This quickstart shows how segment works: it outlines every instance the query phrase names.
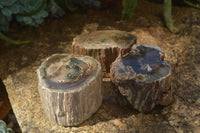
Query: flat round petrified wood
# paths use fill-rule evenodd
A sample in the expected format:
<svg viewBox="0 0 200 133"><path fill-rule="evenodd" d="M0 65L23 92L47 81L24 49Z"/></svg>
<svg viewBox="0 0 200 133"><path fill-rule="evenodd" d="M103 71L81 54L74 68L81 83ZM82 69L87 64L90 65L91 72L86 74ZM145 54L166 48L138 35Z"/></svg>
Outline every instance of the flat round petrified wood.
<svg viewBox="0 0 200 133"><path fill-rule="evenodd" d="M164 55L163 51L159 48L151 45L146 44L144 45L135 45L132 47L132 51L128 53L122 57L118 59L112 64L111 71L111 78L115 85L118 86L119 91L122 95L126 97L129 102L133 107L141 112L146 113L150 111L154 108L156 104L167 105L171 103L172 99L171 82L171 77L170 66L164 60Z"/></svg>
<svg viewBox="0 0 200 133"><path fill-rule="evenodd" d="M45 60L39 68L38 70L39 86L39 91L41 100L45 111L47 115L52 123L56 123L63 126L74 126L78 125L91 116L99 108L102 103L103 95L101 86L102 82L101 73L101 67L99 62L95 59L91 57L87 56L81 56L69 54L55 54Z"/></svg>
<svg viewBox="0 0 200 133"><path fill-rule="evenodd" d="M78 36L75 38L74 39L72 44L73 54L82 55L86 55L91 56L97 59L101 64L102 69L102 73L103 77L108 77L110 72L110 65L114 62L117 57L120 57L130 51L134 43L136 43L136 38L134 35L124 31L114 30L104 30L100 31L96 31L89 33L82 34Z"/></svg>

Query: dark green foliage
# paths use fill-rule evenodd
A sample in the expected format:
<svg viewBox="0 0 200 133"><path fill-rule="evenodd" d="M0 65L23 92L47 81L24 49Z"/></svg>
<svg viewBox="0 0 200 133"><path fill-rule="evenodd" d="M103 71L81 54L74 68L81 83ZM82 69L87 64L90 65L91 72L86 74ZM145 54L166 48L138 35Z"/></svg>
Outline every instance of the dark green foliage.
<svg viewBox="0 0 200 133"><path fill-rule="evenodd" d="M47 4L47 10L51 16L58 17L62 16L66 13L65 12L60 6L57 5L59 4L55 4L57 3L53 0L49 0L49 2Z"/></svg>
<svg viewBox="0 0 200 133"><path fill-rule="evenodd" d="M53 16L59 17L60 16L64 15L66 11L74 12L75 11L79 8L81 7L86 8L86 7L89 8L96 8L100 7L101 3L101 1L99 0L50 0L48 3L47 7L47 11Z"/></svg>
<svg viewBox="0 0 200 133"><path fill-rule="evenodd" d="M101 3L100 4L100 0L82 0L84 5L90 8L95 7L100 7Z"/></svg>
<svg viewBox="0 0 200 133"><path fill-rule="evenodd" d="M14 133L14 132L11 128L7 128L7 126L5 122L1 120L0 121L0 133Z"/></svg>
<svg viewBox="0 0 200 133"><path fill-rule="evenodd" d="M8 30L9 28L10 22L12 19L13 15L15 15L20 12L21 8L22 9L18 1L19 0L1 0L0 3L0 31L4 31ZM0 32L0 39L1 39L13 44L18 45L26 43L29 43L29 41L16 41L11 39L7 37L2 33Z"/></svg>
<svg viewBox="0 0 200 133"><path fill-rule="evenodd" d="M0 31L4 31L8 30L9 28L10 22L15 18L20 24L32 26L37 26L41 24L48 15L48 11L52 16L56 16L58 17L64 15L66 11L72 11L70 12L76 11L79 7L86 8L97 8L101 6L101 2L105 0L47 0L0 0ZM171 10L172 10L172 0L164 0L163 13L164 18L165 22L166 25L171 32L177 32L178 30L175 26L173 22ZM123 19L131 19L134 13L134 10L136 6L137 2L137 0L123 0ZM12 40L8 38L3 34L0 32L0 39L7 41L10 43L15 44L22 44L30 42L28 41L24 41L20 42ZM193 7L200 9L200 0L184 0L185 3Z"/></svg>
<svg viewBox="0 0 200 133"><path fill-rule="evenodd" d="M9 29L9 25L11 20L11 16L7 16L3 15L0 11L0 29L1 31L5 31Z"/></svg>
<svg viewBox="0 0 200 133"><path fill-rule="evenodd" d="M56 4L64 10L66 10L64 11L68 10L72 12L76 10L80 7L95 8L100 7L101 3L100 0L54 0Z"/></svg>
<svg viewBox="0 0 200 133"><path fill-rule="evenodd" d="M44 18L46 18L48 16L48 12L45 10L47 2L46 0L18 0L19 2L19 6L20 4L21 8L20 12L16 15L16 19L19 23L32 26L37 26L43 22Z"/></svg>
<svg viewBox="0 0 200 133"><path fill-rule="evenodd" d="M32 0L1 0L0 3L0 31L3 31L8 30L9 28L10 21L11 21L14 15L15 15L17 21L22 24L34 26L37 26L42 23L44 18L48 16L48 12L44 10L47 2L46 0L36 0L38 1ZM16 41L11 39L7 37L2 33L0 32L0 37L1 39L13 44L18 45L29 43L29 41Z"/></svg>
<svg viewBox="0 0 200 133"><path fill-rule="evenodd" d="M15 16L17 21L20 23L27 25L36 26L42 23L44 18L48 16L48 12L45 9L47 1L45 0L7 0L1 0L0 3L0 18L1 16L0 23L0 30L3 31L8 29L9 28L9 24L13 17L14 14Z"/></svg>
<svg viewBox="0 0 200 133"><path fill-rule="evenodd" d="M0 0L0 31L5 31L9 29L9 25L11 20L12 20L12 15L18 13L20 8L17 3L17 0Z"/></svg>
<svg viewBox="0 0 200 133"><path fill-rule="evenodd" d="M65 12L67 10L71 11L75 11L79 7L99 7L100 5L100 0L52 0L48 1L48 7L47 4L47 0L0 0L0 31L4 31L8 30L9 29L9 25L12 19L15 17L16 19L20 24L32 26L37 26L41 24L48 15L48 12L55 16L62 16ZM7 37L2 33L0 32L0 37L1 39L13 44L18 45L22 44L29 43L29 41L15 41Z"/></svg>
<svg viewBox="0 0 200 133"><path fill-rule="evenodd" d="M73 4L72 5L70 0L54 0L54 1L59 7L63 9L63 11L68 11L66 10L75 11L77 9ZM74 4L76 1L78 0L75 0Z"/></svg>

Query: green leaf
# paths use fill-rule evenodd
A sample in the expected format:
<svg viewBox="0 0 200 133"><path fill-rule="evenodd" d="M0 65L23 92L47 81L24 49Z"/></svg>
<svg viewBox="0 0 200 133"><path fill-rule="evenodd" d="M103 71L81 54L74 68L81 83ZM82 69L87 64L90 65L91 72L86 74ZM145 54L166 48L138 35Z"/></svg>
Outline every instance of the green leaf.
<svg viewBox="0 0 200 133"><path fill-rule="evenodd" d="M33 0L29 0L23 1L25 0L20 0L21 5L22 3L23 8L24 9L20 12L21 13L16 15L16 19L19 23L32 26L37 26L43 22L44 18L48 16L48 12L45 9L47 1L48 0L36 0L38 1Z"/></svg>
<svg viewBox="0 0 200 133"><path fill-rule="evenodd" d="M23 17L23 21L27 24L31 24L32 22L32 21L31 17Z"/></svg>
<svg viewBox="0 0 200 133"><path fill-rule="evenodd" d="M0 120L0 128L5 129L6 129L6 123L2 120Z"/></svg>
<svg viewBox="0 0 200 133"><path fill-rule="evenodd" d="M61 7L56 4L54 0L50 0L49 2L48 0L47 7L47 11L53 16L62 16L66 13L65 12Z"/></svg>
<svg viewBox="0 0 200 133"><path fill-rule="evenodd" d="M14 133L14 131L10 128L6 128L6 123L4 121L0 120L0 133Z"/></svg>
<svg viewBox="0 0 200 133"><path fill-rule="evenodd" d="M0 5L5 6L3 7L8 7L14 4L17 0L0 0Z"/></svg>
<svg viewBox="0 0 200 133"><path fill-rule="evenodd" d="M8 8L3 8L1 11L3 15L7 16L8 17L12 15L12 11Z"/></svg>
<svg viewBox="0 0 200 133"><path fill-rule="evenodd" d="M1 17L0 22L0 31L5 31L9 29L9 25L10 23L11 17L8 17L4 16L0 11L0 19Z"/></svg>
<svg viewBox="0 0 200 133"><path fill-rule="evenodd" d="M11 128L7 128L6 131L6 133L14 133L14 132Z"/></svg>
<svg viewBox="0 0 200 133"><path fill-rule="evenodd" d="M47 17L48 16L48 12L44 11L42 14L42 17Z"/></svg>
<svg viewBox="0 0 200 133"><path fill-rule="evenodd" d="M14 4L16 5L10 7L10 9L14 15L15 14L20 13L21 9L22 11L22 7L23 6L19 5L19 3Z"/></svg>
<svg viewBox="0 0 200 133"><path fill-rule="evenodd" d="M34 25L39 25L44 21L41 19L36 19L35 22L36 24Z"/></svg>
<svg viewBox="0 0 200 133"><path fill-rule="evenodd" d="M6 133L6 129L0 128L0 133Z"/></svg>
<svg viewBox="0 0 200 133"><path fill-rule="evenodd" d="M19 14L25 16L31 16L35 14L36 14L42 10L46 7L47 0L36 0L38 1L32 0L27 0L23 1L25 0L20 0L20 4L21 3L23 7L23 11Z"/></svg>

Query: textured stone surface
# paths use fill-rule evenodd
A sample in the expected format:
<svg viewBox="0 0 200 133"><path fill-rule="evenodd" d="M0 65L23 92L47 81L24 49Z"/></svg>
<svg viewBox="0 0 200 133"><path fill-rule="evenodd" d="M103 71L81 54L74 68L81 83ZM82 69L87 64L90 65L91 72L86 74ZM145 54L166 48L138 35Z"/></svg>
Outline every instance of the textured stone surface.
<svg viewBox="0 0 200 133"><path fill-rule="evenodd" d="M51 20L47 20L38 28L24 27L8 32L9 36L18 39L30 39L32 43L30 45L14 46L1 41L0 50L0 75L6 87L12 107L23 133L37 133L41 132L60 133L69 132L76 133L85 132L92 133L96 132L127 133L196 133L200 131L200 82L200 46L199 42L200 28L200 11L189 7L175 6L173 8L174 22L181 31L176 34L170 33L166 28L160 16L162 9L162 4L157 4L153 3L148 0L139 0L135 11L134 18L129 21L119 21L121 10L121 1L116 1L119 5L114 5L111 9L90 12L89 15L84 13L78 14L75 13L67 15L61 19ZM108 29L119 29L130 32L138 36L137 42L155 44L165 51L165 60L170 64L172 71L172 86L174 90L175 98L174 102L169 106L165 107L161 106L156 106L151 113L143 114L126 106L119 106L120 101L114 91L115 87L108 81L104 81L104 97L103 104L95 114L78 127L63 127L55 125L51 125L43 110L38 91L38 82L36 71L43 61L49 56L55 53L71 53L71 48L72 38L81 33L85 25L95 23L99 24L97 30Z"/></svg>
<svg viewBox="0 0 200 133"><path fill-rule="evenodd" d="M73 52L75 54L82 55L86 55L91 56L95 58L101 63L102 69L102 74L104 77L108 77L110 72L110 66L114 60L118 57L120 57L130 51L134 43L136 43L136 36L135 36L132 34L124 31L114 30L104 30L100 31L94 31L90 33L85 33L80 35L75 38L74 38L72 46Z"/></svg>
<svg viewBox="0 0 200 133"><path fill-rule="evenodd" d="M40 96L45 112L53 124L58 124L62 126L77 126L85 120L89 118L93 113L95 113L102 103L103 95L102 88L101 67L99 62L95 59L91 57L87 56L81 56L69 54L54 54L45 60L38 69L39 89Z"/></svg>
<svg viewBox="0 0 200 133"><path fill-rule="evenodd" d="M163 51L156 47L151 45L144 44L142 45L134 45L131 51L115 61L113 63L111 67L111 78L113 82L118 88L120 93L125 97L126 97L129 102L133 107L141 112L145 113L150 111L154 108L156 104L169 105L172 101L171 78L171 73L170 66L164 60L164 55Z"/></svg>
<svg viewBox="0 0 200 133"><path fill-rule="evenodd" d="M48 54L47 52L44 56L41 52L36 61L32 62L32 64L26 67L20 69L16 72L11 74L5 79L3 81L6 86L12 106L14 112L21 128L24 133L28 132L32 133L45 132L54 132L58 133L69 132L73 132L77 133L82 132L111 132L115 133L126 132L146 133L164 132L168 133L169 132L175 133L180 132L199 132L200 122L199 116L200 114L199 89L200 85L198 81L200 80L200 76L197 72L198 68L193 67L193 68L188 67L191 62L191 58L186 59L181 57L192 54L190 51L186 52L182 47L191 48L192 51L194 45L190 46L191 42L183 40L182 36L177 42L176 48L175 46L168 43L159 47L165 48L166 55L165 59L167 59L173 66L177 63L176 69L171 69L175 72L172 73L172 86L175 90L175 94L177 95L173 104L167 107L156 107L150 114L142 114L126 106L120 106L121 99L118 99L118 94L116 94L114 90L115 88L110 81L104 81L104 97L103 104L95 114L78 127L63 127L55 125L52 125L45 113L44 113L38 91L38 80L36 71ZM158 45L161 44L158 39L144 30L132 31L138 33L140 42L144 42L150 40ZM195 43L195 47L198 48L198 43ZM197 75L194 79L193 75ZM195 66L199 64L196 63Z"/></svg>

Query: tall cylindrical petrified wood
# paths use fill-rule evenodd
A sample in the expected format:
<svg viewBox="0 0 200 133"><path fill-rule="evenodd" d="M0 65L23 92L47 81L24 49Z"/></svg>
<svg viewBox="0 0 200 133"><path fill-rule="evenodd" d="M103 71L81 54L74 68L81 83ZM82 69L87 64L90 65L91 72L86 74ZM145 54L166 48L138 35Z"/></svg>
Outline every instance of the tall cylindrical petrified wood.
<svg viewBox="0 0 200 133"><path fill-rule="evenodd" d="M134 43L136 43L136 38L134 35L124 31L114 30L103 30L101 31L96 31L89 33L82 34L74 38L72 46L73 52L73 54L82 55L86 55L91 56L95 58L101 63L102 69L102 74L104 77L108 77L110 72L110 65L114 62L117 57L120 57L130 51Z"/></svg>
<svg viewBox="0 0 200 133"><path fill-rule="evenodd" d="M39 68L38 70L39 84L39 92L42 103L45 111L47 115L52 123L56 123L63 126L74 126L78 125L88 118L94 113L95 113L102 103L103 95L101 86L102 82L101 73L101 67L99 62L95 59L91 57L87 56L83 57L83 56L74 55L70 54L55 54L45 60Z"/></svg>
<svg viewBox="0 0 200 133"><path fill-rule="evenodd" d="M159 48L151 45L134 45L131 52L128 53L122 57L118 59L112 64L111 71L111 78L117 87L118 86L119 91L123 96L127 98L132 107L144 113L151 111L155 106L156 104L167 105L171 103L172 99L171 80L170 75L171 77L170 66L164 60L164 55L163 51Z"/></svg>

